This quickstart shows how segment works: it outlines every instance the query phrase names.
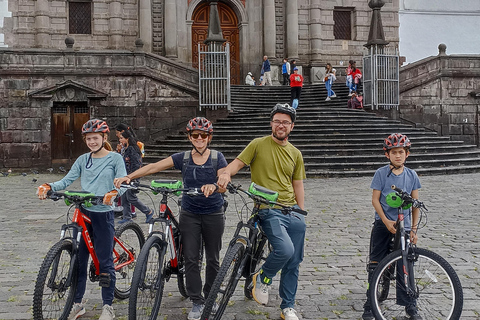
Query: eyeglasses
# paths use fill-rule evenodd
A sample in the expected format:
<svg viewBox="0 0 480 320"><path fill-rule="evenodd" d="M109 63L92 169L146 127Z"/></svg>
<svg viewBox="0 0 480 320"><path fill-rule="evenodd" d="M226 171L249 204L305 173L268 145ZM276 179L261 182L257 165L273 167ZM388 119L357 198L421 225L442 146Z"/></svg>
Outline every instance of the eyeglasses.
<svg viewBox="0 0 480 320"><path fill-rule="evenodd" d="M193 133L189 135L194 139L198 139L199 137L199 136L203 139L205 139L209 137L210 135L207 133Z"/></svg>
<svg viewBox="0 0 480 320"><path fill-rule="evenodd" d="M290 125L293 123L289 121L272 120L271 122L277 126L281 125L286 126Z"/></svg>

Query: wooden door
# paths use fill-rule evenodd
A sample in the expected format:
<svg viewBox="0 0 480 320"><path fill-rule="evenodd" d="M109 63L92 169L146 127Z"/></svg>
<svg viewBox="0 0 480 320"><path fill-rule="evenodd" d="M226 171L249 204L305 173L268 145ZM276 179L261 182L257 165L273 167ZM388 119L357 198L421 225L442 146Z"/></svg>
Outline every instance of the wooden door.
<svg viewBox="0 0 480 320"><path fill-rule="evenodd" d="M89 151L82 139L81 129L84 123L89 120L90 117L88 105L85 101L84 103L55 103L52 109L52 132L51 136L52 150L52 163L72 163L80 155Z"/></svg>
<svg viewBox="0 0 480 320"><path fill-rule="evenodd" d="M239 37L238 20L234 11L226 4L219 2L217 4L220 20L223 36L230 44L230 68L231 84L241 84L240 73L240 48ZM198 43L203 44L208 35L208 24L210 9L208 2L202 2L195 10L193 14L192 37L192 63L193 67L198 68Z"/></svg>

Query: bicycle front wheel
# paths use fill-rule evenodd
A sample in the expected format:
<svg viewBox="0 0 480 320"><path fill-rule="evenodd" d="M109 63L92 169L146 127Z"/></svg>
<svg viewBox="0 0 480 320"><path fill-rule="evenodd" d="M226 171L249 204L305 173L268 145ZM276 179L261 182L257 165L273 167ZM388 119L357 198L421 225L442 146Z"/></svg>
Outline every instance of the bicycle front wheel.
<svg viewBox="0 0 480 320"><path fill-rule="evenodd" d="M117 299L128 299L130 292L132 279L136 261L141 249L145 242L145 238L141 228L136 222L131 222L129 223L123 224L116 230L115 235L119 242L115 241L114 246L113 256L116 273L116 281L114 294ZM134 257L134 261L127 264L122 267L118 267L130 260L128 252L123 249L122 244Z"/></svg>
<svg viewBox="0 0 480 320"><path fill-rule="evenodd" d="M406 298L411 302L416 303L418 313L424 319L437 319L456 320L460 318L463 306L463 292L459 278L449 263L439 255L426 249L415 248L415 254L409 254L407 270L411 270L409 275L414 277L415 286L414 290L416 298ZM405 316L405 302L406 292L403 269L397 265L402 263L401 250L397 250L381 261L375 270L370 286L370 296L372 311L376 319L382 319L386 320L401 319ZM386 278L389 284L388 296L382 295L385 291L382 287Z"/></svg>
<svg viewBox="0 0 480 320"><path fill-rule="evenodd" d="M206 320L208 319L213 320L221 319L230 298L234 292L240 277L239 269L245 253L245 247L243 243L238 242L228 249L218 273L213 284L205 304L201 319Z"/></svg>
<svg viewBox="0 0 480 320"><path fill-rule="evenodd" d="M73 253L73 245L71 240L63 239L54 245L47 254L40 268L35 285L33 300L33 315L35 320L52 319L67 319L72 306L77 284L77 267L72 259ZM71 276L69 278L69 272L71 272Z"/></svg>
<svg viewBox="0 0 480 320"><path fill-rule="evenodd" d="M154 235L147 240L142 249L138 258L133 275L130 298L129 299L129 320L144 319L156 319L159 311L165 282L162 271L162 265L165 258L165 243L158 236Z"/></svg>

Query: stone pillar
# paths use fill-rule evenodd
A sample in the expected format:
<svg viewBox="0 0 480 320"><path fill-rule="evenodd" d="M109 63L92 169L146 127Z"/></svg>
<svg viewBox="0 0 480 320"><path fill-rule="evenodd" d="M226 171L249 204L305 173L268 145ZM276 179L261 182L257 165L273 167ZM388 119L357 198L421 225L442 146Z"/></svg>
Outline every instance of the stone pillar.
<svg viewBox="0 0 480 320"><path fill-rule="evenodd" d="M166 57L173 58L177 58L177 21L176 4L176 0L165 0L165 10L164 16L165 18L164 23L165 47L165 51Z"/></svg>
<svg viewBox="0 0 480 320"><path fill-rule="evenodd" d="M289 58L298 58L298 33L299 35L298 28L298 4L297 0L287 0L286 13L286 17L287 25L286 23L287 35L287 52Z"/></svg>
<svg viewBox="0 0 480 320"><path fill-rule="evenodd" d="M50 47L51 41L50 29L49 2L48 0L36 0L35 3L35 26L36 30L35 35L35 47L45 48Z"/></svg>
<svg viewBox="0 0 480 320"><path fill-rule="evenodd" d="M264 0L264 13L263 22L264 32L263 36L264 42L264 55L265 55L272 59L276 57L276 49L275 51L276 43L276 33L275 10L275 0Z"/></svg>
<svg viewBox="0 0 480 320"><path fill-rule="evenodd" d="M147 52L152 52L152 41L153 37L152 30L152 13L151 0L140 0L139 5L139 38L142 39L144 45L143 50Z"/></svg>
<svg viewBox="0 0 480 320"><path fill-rule="evenodd" d="M321 60L321 47L322 43L321 38L322 29L321 20L321 0L311 0L311 4L310 15L311 18L310 23L310 28L311 50L311 58L312 62Z"/></svg>
<svg viewBox="0 0 480 320"><path fill-rule="evenodd" d="M123 47L122 42L123 44L123 33L122 35L123 30L122 9L122 4L118 1L112 1L109 5L109 12L110 16L109 23L109 32L110 34L109 39L110 39L109 43L109 47L113 49L117 49Z"/></svg>

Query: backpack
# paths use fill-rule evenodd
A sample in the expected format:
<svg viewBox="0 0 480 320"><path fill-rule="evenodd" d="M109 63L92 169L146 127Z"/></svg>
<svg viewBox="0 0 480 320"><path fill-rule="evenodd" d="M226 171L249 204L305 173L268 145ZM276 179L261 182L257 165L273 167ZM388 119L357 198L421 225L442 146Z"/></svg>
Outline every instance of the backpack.
<svg viewBox="0 0 480 320"><path fill-rule="evenodd" d="M211 153L212 167L215 168L215 172L219 171L218 170L218 151L211 149ZM184 179L185 171L188 164L191 153L190 149L189 151L184 152L183 164L182 169L182 179Z"/></svg>
<svg viewBox="0 0 480 320"><path fill-rule="evenodd" d="M144 143L143 143L139 141L137 141L137 145L139 148L141 155L142 158L146 157L145 156Z"/></svg>

